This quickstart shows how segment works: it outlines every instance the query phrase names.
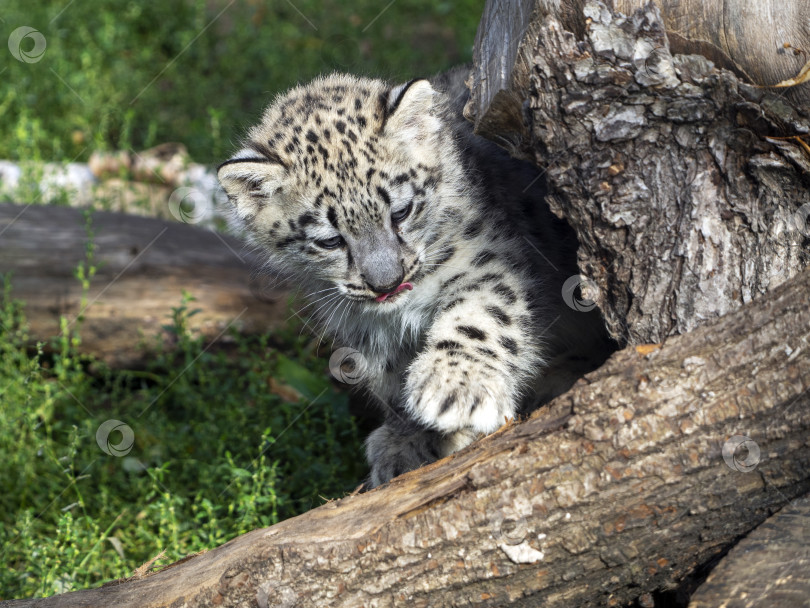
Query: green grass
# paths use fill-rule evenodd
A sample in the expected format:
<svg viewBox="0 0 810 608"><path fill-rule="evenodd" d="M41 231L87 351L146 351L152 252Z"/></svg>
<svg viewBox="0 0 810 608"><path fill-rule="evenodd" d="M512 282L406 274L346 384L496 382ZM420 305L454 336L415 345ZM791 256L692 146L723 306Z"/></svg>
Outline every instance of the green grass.
<svg viewBox="0 0 810 608"><path fill-rule="evenodd" d="M313 354L313 342L294 325L272 336L248 339L235 334L209 348L187 330L195 302L188 298L166 313L168 340L143 370L113 370L91 357L79 354L81 326L37 344L27 331L23 304L10 299L12 277L0 275L0 514L0 599L55 594L131 575L133 570L165 549L165 563L216 546L241 533L291 517L353 489L366 474L358 423L350 415L347 395L329 380L325 361ZM404 81L468 61L484 0L434 3L427 0L358 1L354 2L187 0L165 4L110 0L91 2L4 0L1 15L0 159L27 161L86 161L94 150L139 150L168 141L184 142L196 162L213 163L223 160L274 94L323 72L344 71ZM38 61L16 61L4 42L23 25L37 29L48 44ZM132 432L132 450L116 456L95 434L109 420L121 420ZM38 167L32 165L14 195L17 202L40 202ZM92 229L88 224L87 261L76 270L85 292L94 275ZM112 447L126 439L120 427L108 436ZM293 387L301 399L292 398L277 386ZM31 52L33 39L23 39L21 52ZM66 196L48 202L67 204Z"/></svg>
<svg viewBox="0 0 810 608"><path fill-rule="evenodd" d="M194 313L192 299L179 303L166 324L174 349L163 348L144 371L114 371L76 351L81 337L71 332L31 349L22 306L10 298L10 279L6 277L0 313L0 473L0 598L48 595L131 575L137 566L166 549L166 562L218 545L239 534L280 521L351 491L366 474L360 434L348 408L347 395L330 384L324 362L309 353L310 339L293 327L275 336L251 339L233 335L229 348L209 348L187 331L187 321ZM132 450L118 455L105 453L97 440L96 432L106 420L119 420L133 429ZM302 398L291 403L273 393L270 380L298 391ZM113 448L125 438L119 430L108 436Z"/></svg>
<svg viewBox="0 0 810 608"><path fill-rule="evenodd" d="M3 86L0 90L0 158L31 160L86 160L94 149L141 149L166 141L184 142L197 162L212 163L223 159L274 94L323 72L346 71L400 80L429 75L470 59L472 43L484 1L434 2L427 0L398 0L392 3L367 0L352 2L301 0L271 2L216 0L189 0L168 3L101 0L90 2L4 0L0 24L3 42L21 25L37 29L48 44L37 62L19 62L3 47ZM34 39L22 40L22 51L33 51Z"/></svg>

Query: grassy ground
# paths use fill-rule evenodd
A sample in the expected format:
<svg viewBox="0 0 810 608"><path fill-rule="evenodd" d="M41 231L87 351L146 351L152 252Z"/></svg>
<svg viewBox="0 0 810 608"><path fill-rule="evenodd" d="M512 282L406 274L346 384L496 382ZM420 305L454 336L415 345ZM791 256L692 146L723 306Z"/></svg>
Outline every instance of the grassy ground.
<svg viewBox="0 0 810 608"><path fill-rule="evenodd" d="M215 162L226 157L233 143L258 116L273 94L325 71L347 71L401 80L430 74L470 59L471 46L484 1L436 2L429 0L397 0L393 3L365 0L348 3L309 0L277 1L188 0L167 3L114 0L39 2L4 0L0 24L4 42L18 27L36 28L47 44L41 55L35 56L35 37L21 39L21 50L28 53L31 63L15 60L7 53L0 64L4 83L0 91L0 158L35 160L85 160L94 149L140 149L171 140L185 143L197 162Z"/></svg>
<svg viewBox="0 0 810 608"><path fill-rule="evenodd" d="M0 563L0 599L53 594L131 575L134 569L165 549L165 562L218 545L240 533L293 516L353 489L366 473L362 457L362 433L349 413L347 396L329 380L325 361L313 354L312 341L293 326L276 335L253 340L234 335L229 349L207 348L185 329L195 303L189 299L166 311L166 332L175 348L151 359L146 370L110 370L98 361L77 354L82 328L33 344L25 325L24 304L9 297L13 277L0 278L0 393ZM83 161L96 149L140 149L166 141L185 142L196 162L220 161L274 93L317 74L334 70L385 76L398 81L433 73L468 59L483 1L439 2L416 0L339 2L191 0L166 4L102 0L91 2L5 0L0 23L4 41L25 26L38 30L48 46L36 57L36 36L22 39L15 59L11 50L0 64L0 159ZM88 247L88 262L77 270L78 281L92 281L92 246Z"/></svg>
<svg viewBox="0 0 810 608"><path fill-rule="evenodd" d="M360 433L348 409L347 395L335 388L323 370L324 362L312 354L312 339L294 327L275 335L252 340L234 334L228 349L208 348L186 330L187 318L194 313L193 301L180 302L167 319L166 331L175 348L151 359L146 370L116 371L75 352L81 336L73 331L31 350L22 307L10 298L8 276L0 314L0 470L0 598L53 594L128 575L138 566L165 549L165 564L190 553L217 546L238 534L282 520L352 490L365 474ZM115 426L106 439L98 433Z"/></svg>

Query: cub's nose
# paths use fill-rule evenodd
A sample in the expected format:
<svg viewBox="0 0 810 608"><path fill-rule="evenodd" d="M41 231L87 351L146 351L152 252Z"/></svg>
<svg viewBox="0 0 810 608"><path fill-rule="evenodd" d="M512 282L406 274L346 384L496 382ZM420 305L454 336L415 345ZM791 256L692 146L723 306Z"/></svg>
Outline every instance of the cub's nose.
<svg viewBox="0 0 810 608"><path fill-rule="evenodd" d="M404 277L404 272L401 272L396 279L386 284L377 284L373 283L364 277L366 284L371 290L380 295L392 292L401 284Z"/></svg>

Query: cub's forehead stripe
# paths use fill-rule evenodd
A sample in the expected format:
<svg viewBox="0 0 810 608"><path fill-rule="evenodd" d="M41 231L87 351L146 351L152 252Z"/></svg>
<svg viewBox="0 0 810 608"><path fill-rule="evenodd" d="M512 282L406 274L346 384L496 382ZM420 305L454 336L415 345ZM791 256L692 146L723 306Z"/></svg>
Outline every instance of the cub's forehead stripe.
<svg viewBox="0 0 810 608"><path fill-rule="evenodd" d="M278 164L284 166L282 162L267 158L232 158L222 163L217 167L217 171L226 166L231 164L244 163L257 163L274 164Z"/></svg>

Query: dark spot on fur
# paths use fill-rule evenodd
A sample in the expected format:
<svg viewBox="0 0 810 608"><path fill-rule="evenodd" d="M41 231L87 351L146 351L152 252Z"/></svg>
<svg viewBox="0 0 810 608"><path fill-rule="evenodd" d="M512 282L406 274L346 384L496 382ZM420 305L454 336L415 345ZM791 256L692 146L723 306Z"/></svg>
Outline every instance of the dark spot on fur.
<svg viewBox="0 0 810 608"><path fill-rule="evenodd" d="M431 261L432 264L437 265L442 264L446 262L452 258L456 251L454 247L451 246L443 250L438 258Z"/></svg>
<svg viewBox="0 0 810 608"><path fill-rule="evenodd" d="M440 407L439 415L445 414L456 401L456 396L455 391L445 398Z"/></svg>
<svg viewBox="0 0 810 608"><path fill-rule="evenodd" d="M440 350L456 350L462 348L461 344L455 341L449 340L442 340L436 344L436 348Z"/></svg>
<svg viewBox="0 0 810 608"><path fill-rule="evenodd" d="M280 248L286 248L297 242L299 239L293 236L289 236L278 243L276 247Z"/></svg>
<svg viewBox="0 0 810 608"><path fill-rule="evenodd" d="M447 289L451 285L466 276L466 273L460 273L455 275L446 281L442 284L440 289L443 291Z"/></svg>
<svg viewBox="0 0 810 608"><path fill-rule="evenodd" d="M298 225L302 228L314 222L315 218L313 214L309 212L305 212L305 213L301 215L298 219Z"/></svg>
<svg viewBox="0 0 810 608"><path fill-rule="evenodd" d="M455 299L451 301L442 308L442 311L446 311L451 309L457 305L464 302L465 298L461 297Z"/></svg>
<svg viewBox="0 0 810 608"><path fill-rule="evenodd" d="M461 325L456 327L456 330L465 336L471 339L478 340L485 340L486 336L485 332L475 327L468 325Z"/></svg>
<svg viewBox="0 0 810 608"><path fill-rule="evenodd" d="M483 226L481 220L474 220L468 224L464 230L463 235L464 239L472 239L480 234Z"/></svg>
<svg viewBox="0 0 810 608"><path fill-rule="evenodd" d="M391 205L391 200L389 195L387 191L381 187L377 186L377 191L380 196L383 200L386 205L386 206L390 207Z"/></svg>
<svg viewBox="0 0 810 608"><path fill-rule="evenodd" d="M517 355L518 351L517 344L513 338L505 336L499 337L499 343L513 355Z"/></svg>
<svg viewBox="0 0 810 608"><path fill-rule="evenodd" d="M496 257L495 253L489 250L485 250L477 254L472 261L473 266L480 267L484 265Z"/></svg>
<svg viewBox="0 0 810 608"><path fill-rule="evenodd" d="M506 326L511 324L511 319L499 306L490 305L485 308L486 312L493 316L499 325Z"/></svg>
<svg viewBox="0 0 810 608"><path fill-rule="evenodd" d="M482 347L476 347L476 351L482 354L487 357L494 359L498 359L498 357L496 353L492 350L488 348Z"/></svg>
<svg viewBox="0 0 810 608"><path fill-rule="evenodd" d="M338 228L337 219L337 215L334 207L329 207L327 214L327 218L331 225L336 229Z"/></svg>
<svg viewBox="0 0 810 608"><path fill-rule="evenodd" d="M502 283L499 283L493 287L493 291L503 297L507 304L513 304L517 299L515 292L508 286Z"/></svg>

